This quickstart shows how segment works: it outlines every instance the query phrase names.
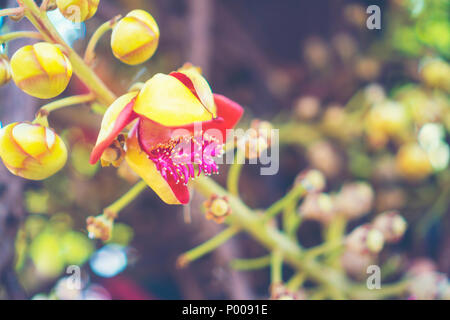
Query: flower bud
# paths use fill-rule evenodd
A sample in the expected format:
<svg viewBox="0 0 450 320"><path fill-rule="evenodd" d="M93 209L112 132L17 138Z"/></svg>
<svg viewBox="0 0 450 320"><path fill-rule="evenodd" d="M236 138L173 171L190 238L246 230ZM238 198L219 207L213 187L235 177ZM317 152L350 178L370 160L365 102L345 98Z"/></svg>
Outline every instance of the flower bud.
<svg viewBox="0 0 450 320"><path fill-rule="evenodd" d="M396 156L396 167L399 174L408 180L416 181L421 180L427 177L432 171L432 167L430 161L426 152L421 146L416 143L409 143L411 144L406 144L401 147Z"/></svg>
<svg viewBox="0 0 450 320"><path fill-rule="evenodd" d="M306 295L303 291L299 290L297 291L293 291L287 288L285 285L281 284L273 284L270 288L271 297L269 298L272 300L306 300Z"/></svg>
<svg viewBox="0 0 450 320"><path fill-rule="evenodd" d="M367 276L367 268L375 263L375 257L372 255L363 254L350 250L346 250L341 257L341 265L348 275L356 279L361 280L365 279Z"/></svg>
<svg viewBox="0 0 450 320"><path fill-rule="evenodd" d="M381 251L384 245L384 239L383 234L379 230L368 224L366 224L356 228L347 236L346 243L347 248L352 251L362 254L366 254L370 253L375 254Z"/></svg>
<svg viewBox="0 0 450 320"><path fill-rule="evenodd" d="M84 21L92 17L96 13L100 0L56 0L56 4L62 15L67 19L75 23L79 23Z"/></svg>
<svg viewBox="0 0 450 320"><path fill-rule="evenodd" d="M350 183L346 184L342 187L340 192L335 196L336 210L341 214L346 217L350 219L354 219L366 214L371 210L374 200L374 193L372 188L369 184L362 182L358 182L354 183Z"/></svg>
<svg viewBox="0 0 450 320"><path fill-rule="evenodd" d="M410 283L408 289L412 299L423 300L449 299L449 284L446 275L438 272L425 272L414 276L410 279Z"/></svg>
<svg viewBox="0 0 450 320"><path fill-rule="evenodd" d="M32 180L42 180L47 178L59 171L65 164L67 159L67 150L65 145L62 140L52 129L36 124L22 122L20 123L13 123L5 127L0 130L0 155L5 165L11 173L24 178Z"/></svg>
<svg viewBox="0 0 450 320"><path fill-rule="evenodd" d="M374 228L375 228L382 232L383 235L386 242L396 242L402 238L406 230L407 224L404 218L395 211L388 211L376 217L373 223Z"/></svg>
<svg viewBox="0 0 450 320"><path fill-rule="evenodd" d="M115 167L119 167L123 161L124 157L125 157L125 153L124 149L125 139L124 135L120 134L113 142L108 148L106 148L101 157L101 163L102 167L106 167L112 165Z"/></svg>
<svg viewBox="0 0 450 320"><path fill-rule="evenodd" d="M10 81L11 77L11 72L9 62L4 58L0 58L0 87L4 85Z"/></svg>
<svg viewBox="0 0 450 320"><path fill-rule="evenodd" d="M114 28L112 33L111 42L112 51L116 58L129 65L136 65L144 62L150 58L155 52L158 45L160 32L157 23L151 15L145 11L141 10L132 10L127 16L120 20Z"/></svg>
<svg viewBox="0 0 450 320"><path fill-rule="evenodd" d="M314 220L318 221L325 224L330 222L333 218L335 213L332 198L328 194L324 193L316 194L318 193L311 193L306 196L303 202L299 208L299 214L303 216L305 219Z"/></svg>
<svg viewBox="0 0 450 320"><path fill-rule="evenodd" d="M65 90L69 82L72 75L72 66L67 57L63 54L59 48L54 45L49 43L42 42L32 45L25 46L15 52L11 60L11 65L12 77L17 86L29 95L43 99L49 99L57 96Z"/></svg>
<svg viewBox="0 0 450 320"><path fill-rule="evenodd" d="M111 238L114 220L115 217L113 215L103 214L95 217L88 217L86 221L87 223L87 230L91 239L100 239L105 242Z"/></svg>
<svg viewBox="0 0 450 320"><path fill-rule="evenodd" d="M204 205L207 210L206 213L206 217L209 221L211 219L220 224L224 222L225 218L231 214L231 208L229 204L228 200L226 196L222 197L216 196L218 195L213 195L210 199L204 202Z"/></svg>
<svg viewBox="0 0 450 320"><path fill-rule="evenodd" d="M324 176L321 171L313 169L309 170L306 170L301 172L296 178L294 183L295 185L300 184L309 192L320 192L324 189L326 184L326 180Z"/></svg>

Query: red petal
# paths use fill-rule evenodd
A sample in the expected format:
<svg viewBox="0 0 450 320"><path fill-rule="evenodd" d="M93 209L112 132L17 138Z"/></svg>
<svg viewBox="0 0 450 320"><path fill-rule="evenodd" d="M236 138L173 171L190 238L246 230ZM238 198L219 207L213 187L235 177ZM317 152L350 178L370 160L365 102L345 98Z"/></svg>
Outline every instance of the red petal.
<svg viewBox="0 0 450 320"><path fill-rule="evenodd" d="M134 99L128 103L120 113L115 122L114 127L110 134L108 135L106 139L96 145L91 152L90 161L91 164L95 164L100 158L105 149L109 147L122 130L131 122L138 116L133 110L135 99Z"/></svg>

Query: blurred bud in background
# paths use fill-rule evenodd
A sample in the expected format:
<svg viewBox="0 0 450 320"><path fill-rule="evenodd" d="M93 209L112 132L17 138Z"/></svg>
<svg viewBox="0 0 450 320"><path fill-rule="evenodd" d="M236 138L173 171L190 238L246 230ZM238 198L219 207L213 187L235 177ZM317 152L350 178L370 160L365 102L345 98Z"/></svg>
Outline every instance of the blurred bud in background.
<svg viewBox="0 0 450 320"><path fill-rule="evenodd" d="M302 96L304 97L300 97L295 101L294 106L294 112L296 117L300 120L304 120L306 121L314 119L318 114L320 111L320 101L317 97L313 96Z"/></svg>
<svg viewBox="0 0 450 320"><path fill-rule="evenodd" d="M309 193L313 193L320 192L324 189L326 184L326 180L324 176L321 171L315 170L305 170L300 173L297 176L294 182L294 186L295 185L301 184Z"/></svg>
<svg viewBox="0 0 450 320"><path fill-rule="evenodd" d="M339 56L343 61L348 61L352 59L358 52L358 44L354 38L349 34L345 33L339 33L333 37L332 42L333 46L335 50Z"/></svg>
<svg viewBox="0 0 450 320"><path fill-rule="evenodd" d="M374 58L368 57L361 57L357 59L355 66L355 70L354 70L358 78L359 78L364 81L372 81L376 80L379 76L381 71L381 63Z"/></svg>
<svg viewBox="0 0 450 320"><path fill-rule="evenodd" d="M330 49L327 44L322 38L314 37L307 40L306 41L303 47L303 56L305 60L307 65L313 69L317 69L319 70L324 69L329 66L330 60Z"/></svg>
<svg viewBox="0 0 450 320"><path fill-rule="evenodd" d="M316 142L307 148L307 158L312 167L317 169L324 173L327 178L332 178L337 176L341 172L343 165L343 161L341 157L331 143L325 140Z"/></svg>
<svg viewBox="0 0 450 320"><path fill-rule="evenodd" d="M355 252L361 254L375 254L379 253L382 249L384 245L384 237L381 231L380 231L369 224L365 224L360 226L355 229L347 236L346 241L346 245L347 249Z"/></svg>
<svg viewBox="0 0 450 320"><path fill-rule="evenodd" d="M421 67L420 73L425 84L432 88L437 88L441 89L450 93L450 64L440 59L426 59Z"/></svg>
<svg viewBox="0 0 450 320"><path fill-rule="evenodd" d="M334 197L335 208L338 213L343 215L348 219L355 219L360 217L368 213L372 209L374 201L374 192L372 188L368 183L362 182L355 182L353 183L347 183L343 185L339 193L337 193Z"/></svg>
<svg viewBox="0 0 450 320"><path fill-rule="evenodd" d="M428 156L426 152L419 144L415 143L409 143L402 146L399 150L396 157L396 167L400 175L404 178L411 181L417 181L422 180L429 176L432 172L432 167Z"/></svg>
<svg viewBox="0 0 450 320"><path fill-rule="evenodd" d="M375 228L382 232L384 238L387 243L391 243L399 241L403 236L406 231L407 227L407 223L405 219L396 211L389 211L381 214L376 217L372 223Z"/></svg>
<svg viewBox="0 0 450 320"><path fill-rule="evenodd" d="M358 280L362 280L367 278L367 268L372 265L376 262L375 255L362 254L351 250L346 250L341 257L341 264L344 269L348 275Z"/></svg>
<svg viewBox="0 0 450 320"><path fill-rule="evenodd" d="M299 208L299 214L305 219L310 220L314 220L324 224L330 223L333 219L335 215L334 205L332 199L328 194L324 193L311 193L306 196L303 201Z"/></svg>

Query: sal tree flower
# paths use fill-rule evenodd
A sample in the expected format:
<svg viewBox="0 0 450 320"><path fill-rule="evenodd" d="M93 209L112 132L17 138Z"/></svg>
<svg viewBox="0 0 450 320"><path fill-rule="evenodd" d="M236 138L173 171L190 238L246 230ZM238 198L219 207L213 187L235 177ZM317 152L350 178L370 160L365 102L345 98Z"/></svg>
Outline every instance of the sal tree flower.
<svg viewBox="0 0 450 320"><path fill-rule="evenodd" d="M128 93L118 98L108 109L104 116L96 145L92 151L90 162L94 165L101 157L103 165L116 160L110 148L117 148L116 140L123 129L133 121L135 122L127 137L125 158L129 166L168 204L186 204L189 200L188 181L201 173L208 174L219 173L214 158L222 154L226 136L226 130L234 127L243 113L242 107L224 96L212 93L209 85L197 68L187 65L179 70L168 75L157 74L147 81L140 91ZM117 158L122 152L117 151Z"/></svg>

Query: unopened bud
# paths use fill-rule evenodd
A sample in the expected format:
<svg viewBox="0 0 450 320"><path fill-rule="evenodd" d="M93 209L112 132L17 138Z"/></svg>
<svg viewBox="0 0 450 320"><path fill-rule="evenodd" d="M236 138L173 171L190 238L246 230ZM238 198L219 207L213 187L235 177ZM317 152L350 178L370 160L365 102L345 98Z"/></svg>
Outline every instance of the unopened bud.
<svg viewBox="0 0 450 320"><path fill-rule="evenodd" d="M354 219L362 216L370 211L372 207L374 200L374 194L373 190L370 185L364 182L357 182L355 183L349 183L344 185L339 193L335 196L336 210L345 217L349 219Z"/></svg>
<svg viewBox="0 0 450 320"><path fill-rule="evenodd" d="M136 65L144 62L150 58L156 51L159 41L160 32L157 24L153 17L150 14L143 10L133 10L120 20L114 28L111 37L111 45L114 56L123 62L130 65Z"/></svg>
<svg viewBox="0 0 450 320"><path fill-rule="evenodd" d="M324 189L326 184L326 180L324 176L321 171L313 169L309 169L311 170L306 170L301 172L296 178L294 183L295 185L300 184L310 193L315 192L320 192Z"/></svg>
<svg viewBox="0 0 450 320"><path fill-rule="evenodd" d="M72 66L69 60L61 51L58 47L49 43L41 42L33 45L27 45L15 52L11 59L11 67L12 77L17 86L26 93L32 96L43 99L49 99L57 96L65 90L72 76Z"/></svg>
<svg viewBox="0 0 450 320"><path fill-rule="evenodd" d="M346 241L346 245L348 249L356 252L362 254L375 254L381 251L384 245L384 239L383 234L379 230L368 224L366 224L356 228L347 236Z"/></svg>
<svg viewBox="0 0 450 320"><path fill-rule="evenodd" d="M101 0L56 0L56 4L62 15L67 19L75 23L79 23L84 21L94 16L98 8L99 2Z"/></svg>
<svg viewBox="0 0 450 320"><path fill-rule="evenodd" d="M318 193L311 193L306 196L303 202L299 208L299 214L306 219L318 221L325 224L329 223L333 218L335 214L332 198L328 194L324 193L316 194Z"/></svg>
<svg viewBox="0 0 450 320"><path fill-rule="evenodd" d="M395 211L388 211L376 217L373 222L373 226L377 229L382 232L386 242L396 242L402 238L406 230L407 226L406 220L400 215Z"/></svg>
<svg viewBox="0 0 450 320"><path fill-rule="evenodd" d="M87 223L87 230L91 239L100 239L105 242L111 238L115 215L111 213L105 213L94 217L88 217L86 221Z"/></svg>
<svg viewBox="0 0 450 320"><path fill-rule="evenodd" d="M218 195L213 195L210 199L204 202L204 206L206 209L206 217L209 221L211 219L218 223L223 223L226 217L230 215L232 211L230 205L226 196L222 197L216 196Z"/></svg>
<svg viewBox="0 0 450 320"><path fill-rule="evenodd" d="M19 123L16 122L8 125L0 130L0 155L5 165L11 173L24 178L32 180L42 180L47 178L59 171L65 165L67 158L67 150L65 145L61 138L51 129L40 125L23 122Z"/></svg>

